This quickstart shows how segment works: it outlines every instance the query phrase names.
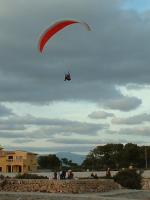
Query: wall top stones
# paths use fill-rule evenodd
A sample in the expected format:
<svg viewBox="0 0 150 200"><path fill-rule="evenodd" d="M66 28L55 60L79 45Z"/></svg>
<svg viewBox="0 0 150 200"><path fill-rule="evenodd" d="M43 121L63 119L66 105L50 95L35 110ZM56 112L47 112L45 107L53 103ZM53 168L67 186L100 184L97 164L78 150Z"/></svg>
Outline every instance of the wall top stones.
<svg viewBox="0 0 150 200"><path fill-rule="evenodd" d="M29 179L9 179L0 184L0 191L15 192L44 192L55 193L59 192L68 193L77 193L96 192L104 192L121 188L120 185L119 185L112 180L108 179L99 179L95 180L91 179L79 180L47 180Z"/></svg>

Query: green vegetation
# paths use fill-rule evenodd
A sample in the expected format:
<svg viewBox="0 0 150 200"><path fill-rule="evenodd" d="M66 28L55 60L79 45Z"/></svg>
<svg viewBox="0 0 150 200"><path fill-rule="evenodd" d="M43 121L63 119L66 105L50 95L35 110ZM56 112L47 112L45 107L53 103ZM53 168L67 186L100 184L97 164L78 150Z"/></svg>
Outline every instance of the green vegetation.
<svg viewBox="0 0 150 200"><path fill-rule="evenodd" d="M120 171L114 176L114 180L122 186L129 189L141 189L142 186L141 183L142 178L140 173L138 174L135 169L125 169Z"/></svg>
<svg viewBox="0 0 150 200"><path fill-rule="evenodd" d="M80 171L81 169L81 165L80 167L77 163L73 163L72 160L68 160L67 158L63 158L60 160L57 156L53 154L50 154L46 156L39 156L38 162L40 170L41 169L49 169L53 171L62 170L67 170L72 169L74 171Z"/></svg>
<svg viewBox="0 0 150 200"><path fill-rule="evenodd" d="M40 169L48 169L55 170L59 170L61 165L61 162L58 157L54 154L50 154L46 156L41 156L38 158L38 162Z"/></svg>
<svg viewBox="0 0 150 200"><path fill-rule="evenodd" d="M41 176L34 174L29 174L25 173L23 174L19 174L14 177L17 179L47 179L49 178L45 176Z"/></svg>
<svg viewBox="0 0 150 200"><path fill-rule="evenodd" d="M141 147L136 144L129 143L125 145L121 144L108 144L100 146L98 146L91 151L87 156L83 163L82 164L82 168L86 169L95 170L106 170L108 167L112 169L116 170L129 167L129 165L133 165L134 167L141 168L145 168L145 148L146 147L142 146ZM146 146L147 154L147 161L150 161L150 146L148 146L147 148ZM150 164L148 163L147 163L148 165Z"/></svg>
<svg viewBox="0 0 150 200"><path fill-rule="evenodd" d="M146 165L150 167L150 146L144 147L146 146L139 146L136 144L129 143L124 145L122 144L109 144L98 146L91 151L89 153L81 165L79 165L66 158L62 158L61 160L54 154L50 154L46 156L40 156L38 160L39 168L42 169L48 169L53 171L62 170L66 170L71 169L74 171L83 171L88 169L91 170L95 171L106 170L107 168L111 168L111 170L118 170L123 168L127 168L131 165L132 165L137 168L145 168ZM146 155L145 153L145 148L146 149Z"/></svg>
<svg viewBox="0 0 150 200"><path fill-rule="evenodd" d="M67 158L62 158L61 161L61 169L66 170L72 169L74 171L80 171L81 170L81 166L76 163L72 162L72 160L68 160Z"/></svg>

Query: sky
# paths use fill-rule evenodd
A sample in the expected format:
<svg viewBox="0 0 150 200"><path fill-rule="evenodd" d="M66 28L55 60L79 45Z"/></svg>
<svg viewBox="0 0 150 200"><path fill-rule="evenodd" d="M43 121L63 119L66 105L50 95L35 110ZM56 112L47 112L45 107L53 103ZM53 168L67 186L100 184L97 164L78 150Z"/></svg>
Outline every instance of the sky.
<svg viewBox="0 0 150 200"><path fill-rule="evenodd" d="M148 11L150 7L150 1L148 0L142 0L144 1L140 0L124 0L122 8L124 8L128 10L131 9L135 10L139 12L145 12L147 10Z"/></svg>
<svg viewBox="0 0 150 200"><path fill-rule="evenodd" d="M125 144L131 142L140 145L150 145L150 28L150 0L140 0L57 0L12 0L0 0L0 111L0 144L6 149L13 150L17 149L35 152L41 154L54 153L62 151L67 151L82 154L86 154L91 150L97 146L109 143L121 143ZM87 22L93 31L86 31L81 24L75 24L61 31L47 43L43 55L38 52L38 43L40 36L47 27L51 26L54 22L63 19L73 19ZM73 79L69 82L64 82L64 74L69 70Z"/></svg>

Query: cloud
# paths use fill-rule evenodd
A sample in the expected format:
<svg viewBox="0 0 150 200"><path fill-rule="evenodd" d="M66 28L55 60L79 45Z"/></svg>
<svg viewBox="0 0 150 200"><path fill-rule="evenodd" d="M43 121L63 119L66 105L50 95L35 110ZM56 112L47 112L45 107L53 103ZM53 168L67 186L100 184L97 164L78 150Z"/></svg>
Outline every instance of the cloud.
<svg viewBox="0 0 150 200"><path fill-rule="evenodd" d="M12 143L21 144L27 143L34 142L34 140L30 138L31 139L27 138L20 138L13 140Z"/></svg>
<svg viewBox="0 0 150 200"><path fill-rule="evenodd" d="M23 132L19 132L9 131L0 131L0 138L10 139L15 138L23 138L27 137L27 134Z"/></svg>
<svg viewBox="0 0 150 200"><path fill-rule="evenodd" d="M38 118L29 115L22 117L15 116L8 119L1 119L0 122L0 126L1 130L8 130L4 132L0 132L0 137L7 137L5 138L11 137L9 138L16 137L22 137L41 138L50 138L54 135L68 135L72 134L89 135L97 135L99 131L108 128L108 124L100 124L83 122L67 120L65 119L58 119Z"/></svg>
<svg viewBox="0 0 150 200"><path fill-rule="evenodd" d="M117 118L117 117L112 119L112 123L114 124L118 124L119 126L119 124L132 125L142 124L144 122L149 122L150 120L150 114L144 113L143 114L137 115L131 117L123 118Z"/></svg>
<svg viewBox="0 0 150 200"><path fill-rule="evenodd" d="M9 1L0 1L0 28L1 26L0 38L0 102L4 103L0 105L0 135L2 139L6 139L13 138L22 141L31 138L35 141L42 138L46 140L60 137L80 135L85 137L87 135L97 136L99 132L113 128L105 124L101 124L82 122L78 120L55 119L41 118L30 116L18 117L8 108L2 106L5 102L18 104L24 102L32 104L41 105L54 102L86 102L91 103L105 109L103 113L98 112L92 113L88 116L94 119L112 117L109 109L129 112L141 107L142 100L137 97L132 97L124 96L116 86L123 86L130 85L141 86L134 89L142 88L150 85L150 80L149 76L150 72L150 58L149 54L150 50L149 38L150 34L150 12L141 13L131 10L123 9L124 0L87 0L83 1L79 0L74 1L66 0L47 0L39 1L33 0L27 1L13 0L13 2ZM44 54L39 53L37 47L40 35L50 24L59 19L65 18L71 18L87 22L91 26L92 31L88 32L79 24L66 28L47 43ZM67 71L71 71L72 82L64 82L64 75ZM124 123L129 124L128 119L113 119L112 123ZM140 119L131 118L131 123L136 124ZM82 116L82 111L78 110L78 116ZM147 120L142 118L143 122ZM60 111L60 118L62 114Z"/></svg>
<svg viewBox="0 0 150 200"><path fill-rule="evenodd" d="M145 84L146 85L134 84L127 84L126 87L127 90L137 90L150 89L150 86Z"/></svg>
<svg viewBox="0 0 150 200"><path fill-rule="evenodd" d="M4 123L4 124L0 122L0 130L11 130L9 131L18 130L25 130L26 128L24 125L20 124L11 124L13 123L8 124Z"/></svg>
<svg viewBox="0 0 150 200"><path fill-rule="evenodd" d="M18 142L17 144L6 145L6 149L10 150L14 150L18 149L30 152L33 152L41 154L45 154L56 153L61 151L74 152L83 154L87 154L89 152L97 146L99 145L103 145L107 143L121 143L125 144L131 142L133 143L133 140L130 138L126 138L128 139L118 139L108 140L107 142L107 139L103 141L103 144L100 140L100 143L96 143L91 144L87 143L88 144L82 143L84 144L78 143L80 144L74 144L70 143L70 144L66 142L67 143L62 144L58 142L59 143L54 143L53 145L47 144L38 146L28 145L26 144L24 145L23 146L21 142L19 146ZM137 138L134 142L140 145L148 144L148 142L140 140Z"/></svg>
<svg viewBox="0 0 150 200"><path fill-rule="evenodd" d="M51 139L51 136L56 135L64 135L68 136L71 135L73 136L74 134L85 135L83 136L88 135L97 135L99 131L104 129L108 127L109 126L105 126L97 124L81 123L75 123L71 125L68 125L70 124L64 126L60 126L52 127L54 126L47 128L42 128L37 131L39 134L39 135L43 134L42 135L47 138L50 137ZM34 136L37 137L38 137L38 135Z"/></svg>
<svg viewBox="0 0 150 200"><path fill-rule="evenodd" d="M63 145L67 144L73 144L71 145L79 144L96 144L94 145L104 144L104 141L97 137L90 139L92 138L80 138L76 136L77 137L64 137L54 138L51 140L46 140L48 141L52 141L57 144L65 144Z"/></svg>
<svg viewBox="0 0 150 200"><path fill-rule="evenodd" d="M13 3L1 1L0 6L3 10L0 20L1 29L0 40L1 45L0 50L0 94L1 92L0 101L19 102L31 102L29 103L69 100L82 100L98 102L100 100L104 102L107 98L112 99L122 95L116 90L115 85L123 85L128 83L143 84L149 84L149 64L150 60L149 55L150 46L148 42L150 33L149 26L150 18L148 13L143 16L139 13L121 9L121 5L124 1L114 0L111 1L107 0L92 0L71 2L67 0L58 1L54 0L48 1L49 0L40 1L32 0L29 2L14 0ZM60 19L67 17L82 20L88 22L92 28L92 32L86 32L81 25L76 25L64 30L55 37L47 44L45 53L42 55L38 53L37 46L38 40L40 33L54 21ZM64 83L64 73L69 69L72 75L72 83Z"/></svg>
<svg viewBox="0 0 150 200"><path fill-rule="evenodd" d="M72 145L58 146L51 146L47 145L38 147L30 146L25 145L25 146L20 145L19 147L17 144L17 147L14 145L7 146L7 149L10 150L14 150L18 149L22 150L27 151L38 153L54 153L62 151L64 152L65 151L73 152L84 153L89 152L92 148L93 150L93 146L88 144L89 145L74 145L70 144Z"/></svg>
<svg viewBox="0 0 150 200"><path fill-rule="evenodd" d="M1 104L0 105L0 117L4 117L8 116L13 115L13 111L9 108L8 108L5 106Z"/></svg>
<svg viewBox="0 0 150 200"><path fill-rule="evenodd" d="M109 100L105 102L107 103L104 103L104 107L115 110L128 111L133 110L137 108L141 105L142 101L142 100L136 97L126 97L122 98L113 100Z"/></svg>
<svg viewBox="0 0 150 200"><path fill-rule="evenodd" d="M139 126L141 127L126 128L123 129L123 128L118 131L117 133L120 135L127 135L133 137L137 136L137 137L141 136L142 137L147 137L145 141L147 142L149 142L149 138L150 134L149 135L150 131L150 127L148 126L141 126L143 127ZM136 139L138 138L134 138L134 141L138 140ZM147 140L148 138L148 141Z"/></svg>
<svg viewBox="0 0 150 200"><path fill-rule="evenodd" d="M93 112L87 116L92 119L105 119L109 117L113 117L115 115L113 113L109 113L104 111L97 111Z"/></svg>

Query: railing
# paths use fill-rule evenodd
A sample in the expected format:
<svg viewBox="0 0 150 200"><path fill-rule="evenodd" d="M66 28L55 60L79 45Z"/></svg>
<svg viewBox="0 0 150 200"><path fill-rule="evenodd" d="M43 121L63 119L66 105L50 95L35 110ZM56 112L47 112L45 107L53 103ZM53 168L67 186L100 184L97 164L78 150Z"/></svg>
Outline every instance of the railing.
<svg viewBox="0 0 150 200"><path fill-rule="evenodd" d="M12 164L17 163L24 163L22 162L26 160L22 159L7 159L6 162L10 163L14 163Z"/></svg>

